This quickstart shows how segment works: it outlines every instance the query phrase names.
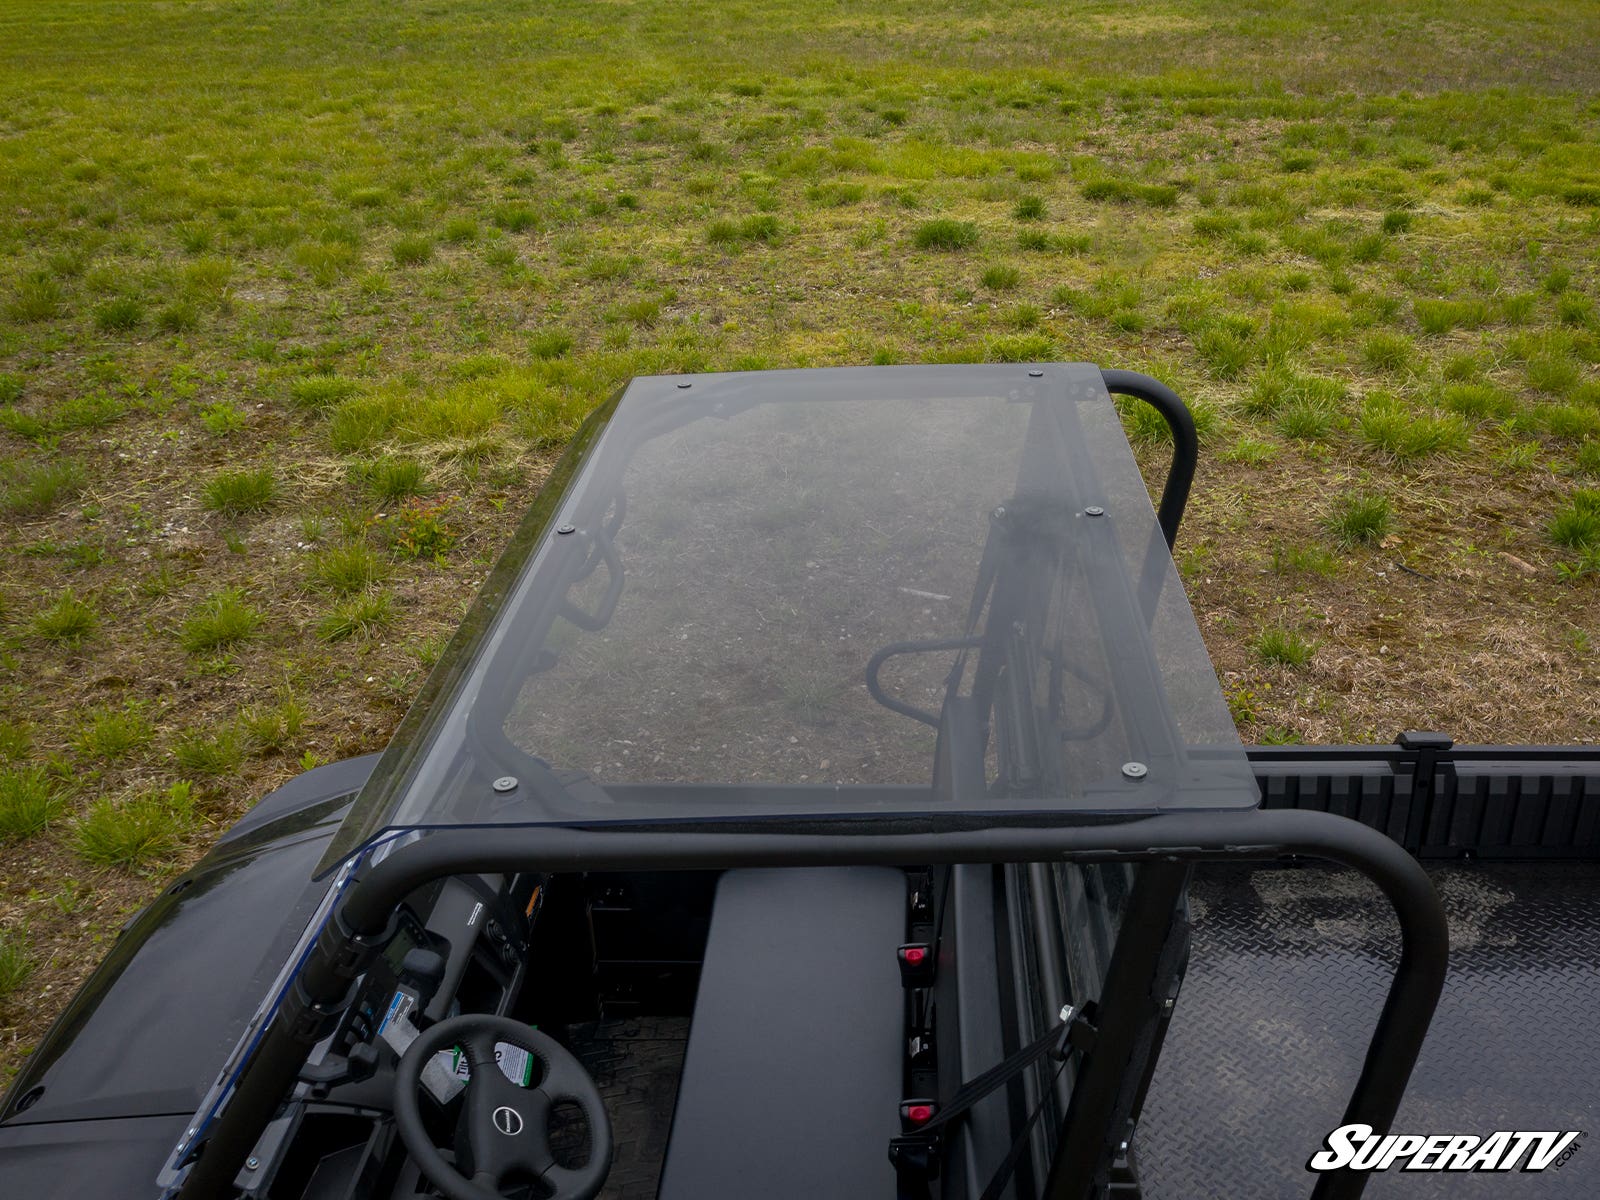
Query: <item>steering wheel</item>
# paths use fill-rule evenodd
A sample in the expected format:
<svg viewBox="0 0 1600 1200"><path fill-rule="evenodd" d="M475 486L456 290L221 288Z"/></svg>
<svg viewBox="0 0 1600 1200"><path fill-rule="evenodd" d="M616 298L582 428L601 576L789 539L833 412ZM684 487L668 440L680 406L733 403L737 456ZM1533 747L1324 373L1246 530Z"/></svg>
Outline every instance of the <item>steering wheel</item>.
<svg viewBox="0 0 1600 1200"><path fill-rule="evenodd" d="M433 1025L415 1039L398 1062L394 1117L401 1140L424 1176L451 1200L503 1200L502 1186L519 1179L537 1179L554 1192L551 1200L593 1200L602 1187L611 1164L613 1148L610 1124L598 1087L575 1057L550 1037L516 1021L491 1015L466 1014ZM447 1162L426 1131L417 1099L423 1070L437 1052L459 1044L471 1069L455 1133L456 1165ZM581 1110L590 1131L590 1154L582 1167L560 1165L551 1147L550 1115L556 1103L571 1102ZM525 1088L507 1078L496 1062L495 1042L504 1042L528 1051L536 1062L531 1086Z"/></svg>

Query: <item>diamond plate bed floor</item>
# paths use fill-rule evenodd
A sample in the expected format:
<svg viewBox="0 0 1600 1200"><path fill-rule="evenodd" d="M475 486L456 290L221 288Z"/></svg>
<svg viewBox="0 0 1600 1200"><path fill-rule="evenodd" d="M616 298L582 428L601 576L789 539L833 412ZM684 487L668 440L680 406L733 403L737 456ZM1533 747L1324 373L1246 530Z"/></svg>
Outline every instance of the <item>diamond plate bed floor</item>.
<svg viewBox="0 0 1600 1200"><path fill-rule="evenodd" d="M641 1017L605 1020L574 1028L574 1050L598 1084L612 1124L615 1147L614 1162L599 1200L651 1200L656 1194L682 1066L689 1026L688 1018Z"/></svg>
<svg viewBox="0 0 1600 1200"><path fill-rule="evenodd" d="M1398 945L1393 918L1382 896L1352 872L1293 867L1271 869L1201 868L1191 889L1196 938L1186 981L1137 1135L1136 1150L1146 1200L1307 1196L1315 1179L1304 1165L1339 1121L1387 987ZM1451 917L1452 956L1449 980L1394 1131L1485 1134L1501 1129L1586 1131L1577 1151L1560 1170L1489 1175L1386 1172L1371 1179L1366 1196L1589 1200L1600 1195L1600 866L1550 864L1445 866L1429 870Z"/></svg>

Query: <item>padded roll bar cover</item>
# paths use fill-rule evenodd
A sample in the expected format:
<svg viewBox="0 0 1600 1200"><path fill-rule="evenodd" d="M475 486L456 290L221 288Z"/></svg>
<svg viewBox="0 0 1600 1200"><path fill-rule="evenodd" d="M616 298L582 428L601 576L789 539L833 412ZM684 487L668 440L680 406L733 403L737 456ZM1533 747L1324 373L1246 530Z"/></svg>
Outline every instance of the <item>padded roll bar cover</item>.
<svg viewBox="0 0 1600 1200"><path fill-rule="evenodd" d="M812 1200L894 1196L896 1179L886 1149L898 1131L904 1003L895 951L904 937L907 896L904 872L886 866L729 870L719 883L658 1200L761 1197L765 1200Z"/></svg>

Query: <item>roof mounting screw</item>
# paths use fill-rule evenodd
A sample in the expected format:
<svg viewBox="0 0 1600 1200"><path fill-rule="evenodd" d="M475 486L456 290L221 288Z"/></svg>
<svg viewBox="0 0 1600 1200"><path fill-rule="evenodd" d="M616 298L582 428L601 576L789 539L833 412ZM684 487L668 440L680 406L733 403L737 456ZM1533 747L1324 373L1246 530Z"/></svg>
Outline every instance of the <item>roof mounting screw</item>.
<svg viewBox="0 0 1600 1200"><path fill-rule="evenodd" d="M675 386L681 390L690 388L693 385L689 382L680 382Z"/></svg>
<svg viewBox="0 0 1600 1200"><path fill-rule="evenodd" d="M993 520L1004 520L1007 515L1007 509L1002 505L996 507L992 513Z"/></svg>
<svg viewBox="0 0 1600 1200"><path fill-rule="evenodd" d="M1027 374L1031 377L1042 377L1044 373L1041 369L1030 369Z"/></svg>
<svg viewBox="0 0 1600 1200"><path fill-rule="evenodd" d="M1104 515L1105 510L1102 506L1094 505L1090 505L1085 508L1085 515L1091 517L1100 517Z"/></svg>
<svg viewBox="0 0 1600 1200"><path fill-rule="evenodd" d="M561 535L568 535L576 532L576 527L569 523L558 526L556 532Z"/></svg>
<svg viewBox="0 0 1600 1200"><path fill-rule="evenodd" d="M1122 774L1129 779L1141 779L1147 776L1148 768L1143 762L1131 761L1124 764L1121 769Z"/></svg>
<svg viewBox="0 0 1600 1200"><path fill-rule="evenodd" d="M251 1155L246 1161L246 1169L251 1170L256 1170L260 1164L259 1157Z"/></svg>
<svg viewBox="0 0 1600 1200"><path fill-rule="evenodd" d="M502 776L494 780L492 784L493 790L498 793L508 793L516 790L519 784L518 778L510 776Z"/></svg>
<svg viewBox="0 0 1600 1200"><path fill-rule="evenodd" d="M1072 1020L1076 1013L1076 1007L1071 1004L1063 1005L1058 1014L1058 1018L1062 1023L1066 1023Z"/></svg>

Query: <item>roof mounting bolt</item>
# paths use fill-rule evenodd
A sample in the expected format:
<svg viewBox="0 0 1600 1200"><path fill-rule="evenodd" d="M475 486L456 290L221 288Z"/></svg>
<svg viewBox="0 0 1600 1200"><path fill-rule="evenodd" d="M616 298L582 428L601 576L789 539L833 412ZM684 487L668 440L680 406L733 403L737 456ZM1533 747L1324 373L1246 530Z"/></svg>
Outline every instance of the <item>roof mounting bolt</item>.
<svg viewBox="0 0 1600 1200"><path fill-rule="evenodd" d="M260 1164L259 1157L251 1155L246 1161L245 1165L247 1170L256 1170Z"/></svg>
<svg viewBox="0 0 1600 1200"><path fill-rule="evenodd" d="M1007 509L1002 505L996 507L992 512L992 518L997 521L1006 519L1007 513Z"/></svg>
<svg viewBox="0 0 1600 1200"><path fill-rule="evenodd" d="M1094 505L1090 505L1085 508L1085 515L1091 517L1100 517L1105 514L1105 510L1102 506Z"/></svg>
<svg viewBox="0 0 1600 1200"><path fill-rule="evenodd" d="M1044 373L1041 369L1030 369L1027 374L1031 377L1042 377Z"/></svg>
<svg viewBox="0 0 1600 1200"><path fill-rule="evenodd" d="M502 776L494 780L492 784L493 790L498 793L508 793L517 789L519 782L516 777L508 776Z"/></svg>
<svg viewBox="0 0 1600 1200"><path fill-rule="evenodd" d="M1122 774L1129 779L1137 780L1146 777L1148 773L1148 768L1143 762L1131 761L1124 764L1121 769Z"/></svg>
<svg viewBox="0 0 1600 1200"><path fill-rule="evenodd" d="M1063 1023L1070 1022L1076 1014L1076 1007L1070 1003L1062 1006L1058 1014L1059 1020Z"/></svg>
<svg viewBox="0 0 1600 1200"><path fill-rule="evenodd" d="M691 382L680 382L676 385L678 389L683 390L692 387Z"/></svg>
<svg viewBox="0 0 1600 1200"><path fill-rule="evenodd" d="M576 527L569 523L558 526L556 532L561 535L568 535L576 532Z"/></svg>

